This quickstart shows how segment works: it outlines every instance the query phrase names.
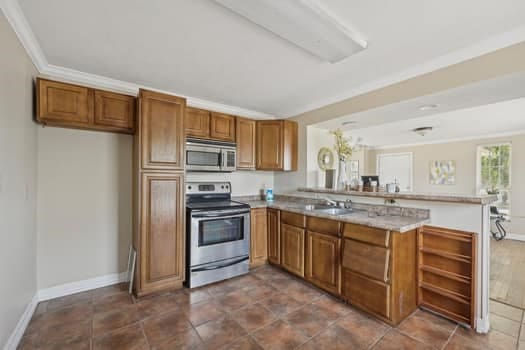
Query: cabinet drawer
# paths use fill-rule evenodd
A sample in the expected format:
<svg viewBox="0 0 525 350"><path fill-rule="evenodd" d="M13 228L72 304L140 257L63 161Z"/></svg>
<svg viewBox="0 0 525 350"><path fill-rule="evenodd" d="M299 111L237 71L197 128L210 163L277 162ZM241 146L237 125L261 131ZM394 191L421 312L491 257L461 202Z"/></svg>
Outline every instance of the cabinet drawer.
<svg viewBox="0 0 525 350"><path fill-rule="evenodd" d="M309 215L306 219L306 226L308 230L316 232L329 234L339 236L341 223L337 221L326 219L314 217L309 217Z"/></svg>
<svg viewBox="0 0 525 350"><path fill-rule="evenodd" d="M371 245L347 239L344 241L343 258L342 265L343 267L383 282L387 282L389 279L389 266L390 250L385 248Z"/></svg>
<svg viewBox="0 0 525 350"><path fill-rule="evenodd" d="M355 240L372 244L385 247L389 247L390 241L390 231L359 225L347 223L345 223L343 233L344 237L350 238Z"/></svg>
<svg viewBox="0 0 525 350"><path fill-rule="evenodd" d="M390 286L380 282L372 280L354 273L347 269L343 269L343 281L342 294L349 302L364 309L378 314L386 318L390 318Z"/></svg>
<svg viewBox="0 0 525 350"><path fill-rule="evenodd" d="M305 216L301 214L298 214L285 211L281 211L281 222L284 223L294 226L300 227L303 228L305 227Z"/></svg>

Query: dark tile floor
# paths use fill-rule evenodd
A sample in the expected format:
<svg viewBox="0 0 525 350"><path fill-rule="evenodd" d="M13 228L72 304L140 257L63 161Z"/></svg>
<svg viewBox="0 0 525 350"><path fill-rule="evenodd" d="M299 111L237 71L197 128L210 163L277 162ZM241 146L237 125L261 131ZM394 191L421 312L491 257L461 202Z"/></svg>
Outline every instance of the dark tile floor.
<svg viewBox="0 0 525 350"><path fill-rule="evenodd" d="M478 335L424 311L417 311L397 327L393 328L343 303L279 270L269 266L263 266L244 276L192 291L184 290L135 300L126 293L125 285L116 285L40 303L20 344L21 349L231 349L458 349L525 349L518 341L519 333L525 334L522 311L494 304L495 319L494 330L487 335Z"/></svg>

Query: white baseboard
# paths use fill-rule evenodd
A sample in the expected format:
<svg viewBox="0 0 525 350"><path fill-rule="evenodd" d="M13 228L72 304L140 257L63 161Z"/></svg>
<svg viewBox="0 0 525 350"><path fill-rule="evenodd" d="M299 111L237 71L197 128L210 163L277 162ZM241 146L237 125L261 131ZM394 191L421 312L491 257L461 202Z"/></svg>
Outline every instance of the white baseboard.
<svg viewBox="0 0 525 350"><path fill-rule="evenodd" d="M4 350L15 350L17 347L30 321L39 302L77 293L128 281L128 274L126 271L121 273L116 273L80 281L69 283L48 288L37 291L31 301L27 306L24 312L4 347Z"/></svg>
<svg viewBox="0 0 525 350"><path fill-rule="evenodd" d="M24 311L15 328L10 336L7 341L4 347L4 350L15 350L18 346L21 339L30 321L39 302L38 297L38 292L34 294L32 299Z"/></svg>
<svg viewBox="0 0 525 350"><path fill-rule="evenodd" d="M38 293L38 300L43 301L77 293L107 286L127 281L128 277L127 271L120 273L116 273L97 277L85 280L74 282L39 290Z"/></svg>
<svg viewBox="0 0 525 350"><path fill-rule="evenodd" d="M519 241L525 241L525 235L516 234L512 234L508 233L505 238L508 239Z"/></svg>

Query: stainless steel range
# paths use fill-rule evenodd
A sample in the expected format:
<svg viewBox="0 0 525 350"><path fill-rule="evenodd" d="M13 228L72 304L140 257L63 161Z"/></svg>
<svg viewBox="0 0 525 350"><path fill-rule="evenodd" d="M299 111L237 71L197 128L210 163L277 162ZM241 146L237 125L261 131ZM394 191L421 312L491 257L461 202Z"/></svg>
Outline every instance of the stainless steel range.
<svg viewBox="0 0 525 350"><path fill-rule="evenodd" d="M227 182L187 182L186 187L187 233L187 275L186 286L192 288L244 274L249 271L250 217L250 208L247 204L231 201L231 184Z"/></svg>

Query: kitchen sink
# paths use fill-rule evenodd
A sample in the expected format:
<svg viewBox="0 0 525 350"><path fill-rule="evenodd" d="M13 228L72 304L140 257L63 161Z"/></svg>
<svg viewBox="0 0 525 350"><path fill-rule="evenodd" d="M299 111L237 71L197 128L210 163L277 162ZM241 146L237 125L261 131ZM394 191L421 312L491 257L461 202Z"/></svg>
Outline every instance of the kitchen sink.
<svg viewBox="0 0 525 350"><path fill-rule="evenodd" d="M329 209L338 209L334 207L329 205L323 204L307 204L300 207L301 209L311 211L315 211Z"/></svg>
<svg viewBox="0 0 525 350"><path fill-rule="evenodd" d="M354 213L352 209L340 208L336 207L332 207L330 208L317 209L314 211L321 213L331 215L342 215Z"/></svg>

